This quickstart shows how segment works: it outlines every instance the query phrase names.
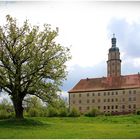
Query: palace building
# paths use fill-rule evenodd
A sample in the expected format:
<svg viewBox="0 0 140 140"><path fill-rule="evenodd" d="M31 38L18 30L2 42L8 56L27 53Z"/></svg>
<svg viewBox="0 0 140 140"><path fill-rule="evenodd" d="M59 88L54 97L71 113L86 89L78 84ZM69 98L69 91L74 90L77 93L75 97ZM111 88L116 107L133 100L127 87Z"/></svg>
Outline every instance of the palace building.
<svg viewBox="0 0 140 140"><path fill-rule="evenodd" d="M119 49L116 45L116 39L114 34L111 40L112 45L110 49L109 49L107 65L107 77L81 79L69 92L69 103L70 109L74 108L78 109L81 113L85 113L90 111L93 107L97 109L101 112L103 113L122 114L132 113L137 111L140 110L140 74L122 75L121 74L121 62Z"/></svg>

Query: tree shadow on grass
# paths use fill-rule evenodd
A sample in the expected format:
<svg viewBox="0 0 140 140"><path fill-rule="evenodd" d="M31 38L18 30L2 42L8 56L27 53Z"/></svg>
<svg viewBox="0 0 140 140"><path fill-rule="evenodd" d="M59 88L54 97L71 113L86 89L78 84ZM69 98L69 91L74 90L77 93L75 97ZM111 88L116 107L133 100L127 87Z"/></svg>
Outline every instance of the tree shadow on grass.
<svg viewBox="0 0 140 140"><path fill-rule="evenodd" d="M44 123L38 120L31 119L27 118L29 119L16 120L18 119L12 119L0 120L0 128L9 127L7 128L11 127L9 128L13 127L14 129L15 125L17 127L28 127L26 128L31 127L37 126L35 127L39 126L37 127L43 126L47 126L45 127L52 125L48 123Z"/></svg>

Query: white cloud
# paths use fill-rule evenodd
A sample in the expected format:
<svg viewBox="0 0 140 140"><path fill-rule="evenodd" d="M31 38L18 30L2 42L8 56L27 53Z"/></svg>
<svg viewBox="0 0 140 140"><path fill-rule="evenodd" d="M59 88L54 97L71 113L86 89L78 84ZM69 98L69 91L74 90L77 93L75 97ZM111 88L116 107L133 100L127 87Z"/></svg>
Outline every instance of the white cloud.
<svg viewBox="0 0 140 140"><path fill-rule="evenodd" d="M140 58L135 58L134 61L134 66L139 68L140 66Z"/></svg>
<svg viewBox="0 0 140 140"><path fill-rule="evenodd" d="M78 64L80 68L93 67L102 64L103 61L106 65L108 50L111 46L110 40L112 36L112 34L115 30L108 31L108 26L111 20L118 19L125 19L127 24L140 23L140 15L139 17L140 9L140 2L110 2L76 1L68 1L70 2L62 1L48 1L44 2L18 2L3 4L0 7L0 26L4 22L6 13L18 18L17 19L20 23L27 19L33 24L41 25L45 23L49 23L54 27L59 27L59 35L57 41L64 46L71 47L72 60L67 63L71 72L71 70L75 71L74 66ZM129 65L127 66L134 65L135 67L140 65L139 59L135 59L134 61L129 61L129 64L122 60L123 63ZM122 58L126 55L125 50L128 47L124 47L125 43L121 46L119 46L119 39L117 43L117 44L121 51ZM119 34L115 36L119 38ZM123 39L124 43L127 40ZM125 37L125 31L123 36ZM133 71L133 69L130 70ZM125 70L122 71L125 72ZM80 75L80 70L79 73Z"/></svg>

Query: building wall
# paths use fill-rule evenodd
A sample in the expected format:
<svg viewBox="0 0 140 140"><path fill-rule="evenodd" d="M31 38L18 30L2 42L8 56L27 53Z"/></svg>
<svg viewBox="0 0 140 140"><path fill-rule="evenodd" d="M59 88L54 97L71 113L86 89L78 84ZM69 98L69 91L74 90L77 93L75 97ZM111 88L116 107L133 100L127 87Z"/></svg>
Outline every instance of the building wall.
<svg viewBox="0 0 140 140"><path fill-rule="evenodd" d="M74 108L78 109L81 113L85 113L90 111L93 108L97 108L100 112L109 113L123 113L134 112L138 110L140 110L140 88L138 89L133 89L117 90L103 91L93 92L69 93L69 97L70 109Z"/></svg>

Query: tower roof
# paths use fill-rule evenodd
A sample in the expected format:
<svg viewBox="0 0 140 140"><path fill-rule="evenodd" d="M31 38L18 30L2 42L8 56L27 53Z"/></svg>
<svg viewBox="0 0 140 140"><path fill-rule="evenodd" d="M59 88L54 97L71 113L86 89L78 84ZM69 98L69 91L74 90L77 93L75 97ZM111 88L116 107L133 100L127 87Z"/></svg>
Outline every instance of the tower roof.
<svg viewBox="0 0 140 140"><path fill-rule="evenodd" d="M113 32L113 36L111 40L112 46L109 50L109 52L115 51L119 51L119 49L120 48L116 47L116 43L117 41L114 33Z"/></svg>

